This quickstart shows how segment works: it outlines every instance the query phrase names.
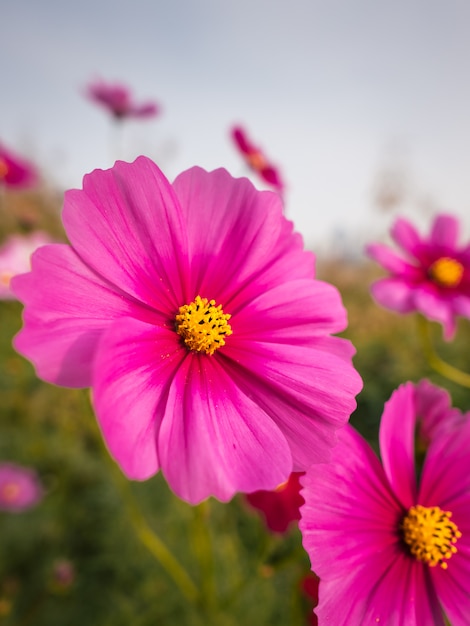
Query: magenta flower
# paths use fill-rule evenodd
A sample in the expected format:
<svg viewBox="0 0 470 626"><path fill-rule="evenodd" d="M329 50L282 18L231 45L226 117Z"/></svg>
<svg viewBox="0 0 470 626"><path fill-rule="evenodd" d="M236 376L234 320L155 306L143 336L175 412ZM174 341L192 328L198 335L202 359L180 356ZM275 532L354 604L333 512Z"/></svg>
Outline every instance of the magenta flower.
<svg viewBox="0 0 470 626"><path fill-rule="evenodd" d="M293 522L300 519L300 506L305 502L300 494L300 484L299 480L303 473L299 472L293 472L287 481L278 486L275 490L271 491L260 490L246 495L247 502L254 508L260 511L269 530L276 533L286 533Z"/></svg>
<svg viewBox="0 0 470 626"><path fill-rule="evenodd" d="M246 162L253 171L259 175L262 180L280 192L282 192L284 187L279 170L268 160L264 153L249 140L244 130L240 127L234 127L231 132L232 137L234 141Z"/></svg>
<svg viewBox="0 0 470 626"><path fill-rule="evenodd" d="M319 605L316 611L320 623L330 623L336 626L361 626L365 624L386 624L390 626L445 626L444 613L453 626L468 626L470 618L470 419L460 420L458 427L434 428L418 480L415 464L415 430L418 420L444 423L448 418L455 427L454 412L441 401L442 414L437 421L430 400L439 396L439 390L429 385L407 383L396 390L385 407L379 437L382 465L367 443L349 426L342 430L330 464L315 466L301 479L305 504L301 509L300 527L305 548L311 559L312 569L320 578Z"/></svg>
<svg viewBox="0 0 470 626"><path fill-rule="evenodd" d="M0 510L11 512L21 512L30 508L38 504L43 497L43 488L35 471L30 468L25 467L11 463L0 463Z"/></svg>
<svg viewBox="0 0 470 626"><path fill-rule="evenodd" d="M434 221L429 238L422 238L409 221L399 218L392 228L391 234L396 243L403 249L404 255L396 253L383 244L372 244L367 247L368 255L383 266L392 275L374 283L371 288L372 294L378 303L400 313L418 311L426 317L443 325L445 339L450 340L455 333L457 316L470 317L470 244L463 247L457 246L458 221L450 215L438 215Z"/></svg>
<svg viewBox="0 0 470 626"><path fill-rule="evenodd" d="M33 252L41 246L52 242L50 237L44 233L39 231L28 235L11 235L4 244L0 248L0 299L16 299L10 288L10 283L13 276L27 272L31 269L30 259Z"/></svg>
<svg viewBox="0 0 470 626"><path fill-rule="evenodd" d="M86 95L93 101L107 109L116 119L120 120L126 118L148 118L157 115L160 111L159 106L154 102L148 102L141 104L137 104L133 102L130 90L125 86L119 83L111 84L99 81L91 84L87 87Z"/></svg>
<svg viewBox="0 0 470 626"><path fill-rule="evenodd" d="M17 156L0 144L0 187L2 186L20 189L30 187L37 183L38 177L36 169L31 163L22 158Z"/></svg>
<svg viewBox="0 0 470 626"><path fill-rule="evenodd" d="M308 464L325 460L336 440L335 431L346 423L362 383L350 360L354 351L349 342L329 335L346 327L346 314L336 288L314 279L313 254L303 251L301 238L283 216L279 195L257 191L247 179L234 179L223 169L208 173L197 167L180 174L172 186L152 161L140 156L133 164L119 162L109 171L96 170L84 178L83 189L66 192L63 220L71 245L52 245L39 249L32 258L32 273L12 279L14 293L25 303L24 328L15 341L16 348L33 361L41 378L60 385L92 388L94 408L109 450L129 478L144 480L161 469L174 492L193 504L211 495L225 501L240 492L276 488L294 470L303 470Z"/></svg>

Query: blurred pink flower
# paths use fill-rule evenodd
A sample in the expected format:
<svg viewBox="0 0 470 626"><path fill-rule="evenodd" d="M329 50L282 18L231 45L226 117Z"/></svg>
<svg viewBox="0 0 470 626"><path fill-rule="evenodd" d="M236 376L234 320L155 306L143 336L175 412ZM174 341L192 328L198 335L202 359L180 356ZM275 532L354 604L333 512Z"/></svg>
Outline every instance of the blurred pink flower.
<svg viewBox="0 0 470 626"><path fill-rule="evenodd" d="M282 192L284 187L279 171L267 158L264 153L249 140L243 128L237 126L232 129L231 134L234 141L246 162L253 171L259 175L262 180L280 192Z"/></svg>
<svg viewBox="0 0 470 626"><path fill-rule="evenodd" d="M11 512L21 512L34 506L40 502L43 497L43 489L36 473L33 469L10 463L0 463L0 510Z"/></svg>
<svg viewBox="0 0 470 626"><path fill-rule="evenodd" d="M300 484L299 479L303 474L300 472L293 472L287 481L278 486L274 491L258 491L246 495L247 502L254 508L261 512L268 528L273 532L280 533L285 533L288 529L292 522L300 519L300 514L299 507L305 502L300 494Z"/></svg>
<svg viewBox="0 0 470 626"><path fill-rule="evenodd" d="M455 334L457 316L470 317L470 244L460 248L457 243L458 231L458 223L455 217L442 214L435 217L429 238L421 237L410 222L404 219L398 219L390 231L394 240L403 250L403 254L397 254L385 245L379 243L370 245L366 248L368 255L391 273L390 277L380 279L372 285L371 292L378 303L385 307L401 313L417 311L432 320L439 322L443 325L445 339L450 340Z"/></svg>
<svg viewBox="0 0 470 626"><path fill-rule="evenodd" d="M350 360L355 350L348 341L330 335L345 328L348 320L336 288L314 279L314 259L282 214L282 203L277 193L257 191L246 178L234 179L223 168L210 173L195 167L179 175L172 186L153 162L141 156L133 164L119 162L109 171L96 170L84 178L83 189L66 192L63 219L71 245L48 245L33 254L32 273L13 278L13 291L25 303L24 328L15 339L15 347L33 361L41 378L60 385L76 387L92 386L94 407L109 450L129 478L143 481L161 468L174 493L193 504L213 495L224 501L241 492L273 488L308 465L327 459L336 439L336 430L347 422L362 383Z"/></svg>
<svg viewBox="0 0 470 626"><path fill-rule="evenodd" d="M11 235L0 248L0 299L16 299L10 288L10 283L13 276L30 271L31 267L30 259L33 252L40 247L51 242L51 238L45 233L39 231L28 235Z"/></svg>
<svg viewBox="0 0 470 626"><path fill-rule="evenodd" d="M132 96L129 88L119 83L111 84L100 81L89 84L86 94L91 100L107 109L115 118L120 120L126 118L148 118L157 115L160 111L160 107L154 102L148 102L141 104L137 104L132 100Z"/></svg>
<svg viewBox="0 0 470 626"><path fill-rule="evenodd" d="M19 157L0 144L0 187L2 186L20 189L30 187L37 183L38 177L36 169L32 164L24 159Z"/></svg>
<svg viewBox="0 0 470 626"><path fill-rule="evenodd" d="M303 535L303 544L311 560L312 568L320 578L320 601L316 612L320 623L330 623L336 626L359 626L378 623L390 626L421 626L425 624L445 626L444 613L453 626L468 626L470 618L470 420L462 421L459 427L434 430L420 473L415 467L415 432L418 419L435 421L429 410L438 390L430 385L415 385L408 383L401 386L385 405L379 436L382 465L370 447L349 424L339 432L339 442L333 451L332 463L311 468L302 479L304 500L299 526ZM455 423L452 411L443 402L440 407L443 412L438 421ZM418 412L424 407L429 407L424 415Z"/></svg>

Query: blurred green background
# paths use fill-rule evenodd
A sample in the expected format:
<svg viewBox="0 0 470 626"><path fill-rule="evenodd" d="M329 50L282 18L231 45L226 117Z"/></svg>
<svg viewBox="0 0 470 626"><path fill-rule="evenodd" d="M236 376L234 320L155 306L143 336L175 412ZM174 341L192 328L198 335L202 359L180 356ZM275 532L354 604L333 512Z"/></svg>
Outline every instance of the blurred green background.
<svg viewBox="0 0 470 626"><path fill-rule="evenodd" d="M62 389L38 381L30 364L13 350L10 341L21 325L21 305L14 301L0 301L0 462L10 461L36 468L47 492L40 505L19 515L0 511L0 624L11 626L80 626L84 624L121 626L226 624L231 625L309 624L311 605L300 587L310 568L296 524L286 535L271 535L260 517L239 495L226 505L212 499L195 509L175 498L160 475L144 483L126 482L104 449L93 416L87 391ZM339 250L336 259L320 259L317 276L338 286L349 315L349 326L344 335L356 345L355 365L365 381L352 422L375 446L383 404L400 383L426 377L450 390L455 405L468 409L467 392L432 373L423 358L414 316L401 317L377 307L369 296L369 285L381 272L364 260L344 261ZM11 233L41 229L63 239L59 216L61 196L50 192L13 193L4 198L0 223L0 244ZM135 531L145 523L163 539L202 592L199 600L190 602L163 566L152 556ZM455 342L443 344L440 327L433 326L436 344L441 355L456 366L470 372L470 357L466 348L470 336L469 323L461 322Z"/></svg>

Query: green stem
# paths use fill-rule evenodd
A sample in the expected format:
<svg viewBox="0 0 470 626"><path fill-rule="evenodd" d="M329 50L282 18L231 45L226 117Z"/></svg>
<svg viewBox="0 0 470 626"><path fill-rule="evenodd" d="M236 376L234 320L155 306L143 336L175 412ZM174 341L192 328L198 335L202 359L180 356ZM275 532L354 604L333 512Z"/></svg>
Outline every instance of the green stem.
<svg viewBox="0 0 470 626"><path fill-rule="evenodd" d="M194 519L192 527L193 549L197 557L199 563L201 578L201 606L208 620L216 611L216 594L215 573L213 548L209 525L210 503L208 499L194 508Z"/></svg>
<svg viewBox="0 0 470 626"><path fill-rule="evenodd" d="M466 373L442 360L437 354L433 347L429 322L423 316L418 316L418 327L422 343L424 353L430 366L437 372L449 380L469 389L470 387L470 374Z"/></svg>
<svg viewBox="0 0 470 626"><path fill-rule="evenodd" d="M124 476L111 458L94 420L89 425L89 430L98 444L109 464L113 477L126 504L129 516L136 534L142 543L156 559L162 567L174 581L187 600L195 604L199 601L199 590L185 569L155 532L148 524L140 510L131 491L129 482ZM91 416L89 403L87 413Z"/></svg>

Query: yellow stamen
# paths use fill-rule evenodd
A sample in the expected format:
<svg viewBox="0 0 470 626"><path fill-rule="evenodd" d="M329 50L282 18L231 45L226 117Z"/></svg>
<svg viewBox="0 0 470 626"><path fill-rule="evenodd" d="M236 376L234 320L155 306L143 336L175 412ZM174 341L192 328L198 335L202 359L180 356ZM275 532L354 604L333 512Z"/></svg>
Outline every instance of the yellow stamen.
<svg viewBox="0 0 470 626"><path fill-rule="evenodd" d="M0 490L2 500L8 502L15 502L20 492L20 488L15 482L11 482L3 485Z"/></svg>
<svg viewBox="0 0 470 626"><path fill-rule="evenodd" d="M5 270L6 271L0 272L0 284L5 287L9 287L12 278L14 274Z"/></svg>
<svg viewBox="0 0 470 626"><path fill-rule="evenodd" d="M455 259L448 257L441 257L432 264L429 269L429 277L440 286L445 287L457 287L461 282L464 272L464 268L462 264Z"/></svg>
<svg viewBox="0 0 470 626"><path fill-rule="evenodd" d="M409 547L412 556L432 567L439 565L442 569L447 569L448 565L446 561L457 551L455 544L462 535L455 523L450 522L451 512L443 511L438 507L426 507L417 505L410 508L403 520L401 526L404 541Z"/></svg>
<svg viewBox="0 0 470 626"><path fill-rule="evenodd" d="M4 179L7 175L9 170L9 168L5 160L6 159L4 159L0 157L0 180Z"/></svg>
<svg viewBox="0 0 470 626"><path fill-rule="evenodd" d="M252 152L247 155L247 159L251 167L256 171L260 171L266 168L268 164L264 155L260 152Z"/></svg>
<svg viewBox="0 0 470 626"><path fill-rule="evenodd" d="M187 348L192 351L211 355L219 348L225 345L225 337L231 335L232 331L231 326L227 323L232 315L223 313L221 305L216 306L215 300L209 300L198 295L192 303L180 307L175 319L176 323L176 332L182 337Z"/></svg>

